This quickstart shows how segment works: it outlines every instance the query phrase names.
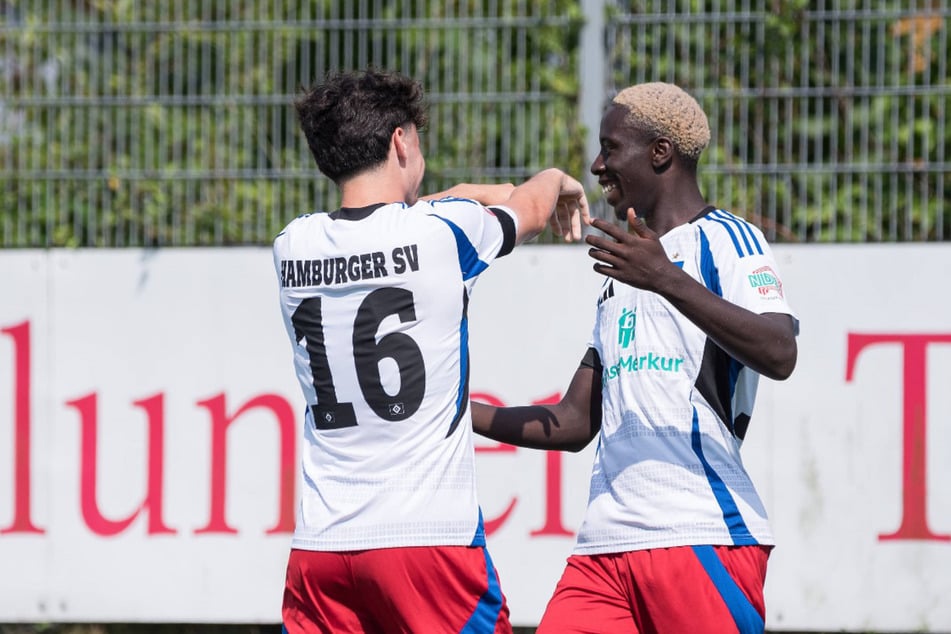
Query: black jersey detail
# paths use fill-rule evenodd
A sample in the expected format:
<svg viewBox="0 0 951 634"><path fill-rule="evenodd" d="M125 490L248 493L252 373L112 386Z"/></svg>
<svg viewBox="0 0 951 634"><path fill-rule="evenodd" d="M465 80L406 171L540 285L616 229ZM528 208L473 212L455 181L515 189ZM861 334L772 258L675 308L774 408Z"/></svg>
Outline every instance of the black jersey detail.
<svg viewBox="0 0 951 634"><path fill-rule="evenodd" d="M450 425L446 438L450 437L457 428L460 422L468 409L469 399L469 366L467 363L464 374L461 379L463 383L462 386L461 400L457 412Z"/></svg>
<svg viewBox="0 0 951 634"><path fill-rule="evenodd" d="M728 426L731 433L738 438L732 416L732 398L730 380L731 357L711 340L707 338L700 368L695 384L697 390L711 406L722 423Z"/></svg>
<svg viewBox="0 0 951 634"><path fill-rule="evenodd" d="M586 367L591 367L599 376L603 371L603 364L595 348L588 348L581 361L579 366Z"/></svg>
<svg viewBox="0 0 951 634"><path fill-rule="evenodd" d="M331 219L336 220L342 220L357 221L365 219L369 216L376 210L391 203L376 203L367 206L355 208L351 207L343 207L328 214Z"/></svg>
<svg viewBox="0 0 951 634"><path fill-rule="evenodd" d="M450 424L446 437L450 437L456 429L468 409L469 397L470 359L468 344L466 341L466 348L462 350L461 361L464 369L462 373L459 400L457 403L457 412ZM464 328L467 328L468 310L469 296L467 291L463 289L462 323Z"/></svg>
<svg viewBox="0 0 951 634"><path fill-rule="evenodd" d="M586 351L578 367L587 367L593 370L589 409L589 419L593 430L597 431L601 427L603 414L602 392L603 388L603 364L595 348L589 347Z"/></svg>
<svg viewBox="0 0 951 634"><path fill-rule="evenodd" d="M739 413L734 420L734 434L738 439L743 440L745 437L751 419L749 415L744 413Z"/></svg>
<svg viewBox="0 0 951 634"><path fill-rule="evenodd" d="M693 223L703 218L711 212L715 211L717 208L711 205L708 205L701 210L696 216L689 221L689 223Z"/></svg>
<svg viewBox="0 0 951 634"><path fill-rule="evenodd" d="M497 257L502 257L511 253L515 246L516 236L516 232L515 221L507 211L491 207L488 207L489 211L493 213L498 219L503 232L503 243Z"/></svg>

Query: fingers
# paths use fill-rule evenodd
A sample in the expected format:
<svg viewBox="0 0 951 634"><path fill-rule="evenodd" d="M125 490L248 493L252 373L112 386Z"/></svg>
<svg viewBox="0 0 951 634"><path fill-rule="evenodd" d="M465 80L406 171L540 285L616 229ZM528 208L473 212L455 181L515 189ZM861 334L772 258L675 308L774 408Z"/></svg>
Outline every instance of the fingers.
<svg viewBox="0 0 951 634"><path fill-rule="evenodd" d="M580 239L580 224L578 221L578 212L576 203L572 201L565 201L558 206L561 208L561 218L560 222L562 231L561 236L566 242L571 242L573 239ZM575 233L579 234L576 238Z"/></svg>
<svg viewBox="0 0 951 634"><path fill-rule="evenodd" d="M621 241L628 234L625 230L618 226L614 222L601 218L595 218L591 220L591 226L612 237L617 241ZM590 239L588 241L590 244Z"/></svg>
<svg viewBox="0 0 951 634"><path fill-rule="evenodd" d="M606 250L596 249L589 249L588 254L592 259L614 268L618 266L623 260L616 254Z"/></svg>
<svg viewBox="0 0 951 634"><path fill-rule="evenodd" d="M561 174L561 184L558 198L549 220L549 224L554 234L559 236L566 242L580 241L582 237L582 231L583 225L592 225L592 219L589 205L582 183L560 170L556 170Z"/></svg>
<svg viewBox="0 0 951 634"><path fill-rule="evenodd" d="M590 219L586 198L583 193L579 196L575 194L569 195L562 195L557 202L550 221L553 231L567 242L580 241L582 236L582 222L588 223Z"/></svg>
<svg viewBox="0 0 951 634"><path fill-rule="evenodd" d="M549 225L554 235L563 236L562 222L560 216L562 212L562 206L560 203L556 203L555 207L550 216L549 217Z"/></svg>
<svg viewBox="0 0 951 634"><path fill-rule="evenodd" d="M574 241L580 241L582 237L582 223L589 225L591 220L589 210L587 199L582 191L579 197L569 202L569 224L568 231L565 236L565 240L569 242Z"/></svg>
<svg viewBox="0 0 951 634"><path fill-rule="evenodd" d="M587 198L583 194L581 201L581 218L585 225L591 226L592 222L592 218L590 213L590 209Z"/></svg>
<svg viewBox="0 0 951 634"><path fill-rule="evenodd" d="M571 202L566 200L561 200L557 206L558 208L559 220L561 231L559 235L566 241L571 241L572 219Z"/></svg>
<svg viewBox="0 0 951 634"><path fill-rule="evenodd" d="M581 239L582 225L582 221L583 217L586 213L583 203L586 201L582 198L571 215L570 220L570 235L566 237L566 241L576 241Z"/></svg>
<svg viewBox="0 0 951 634"><path fill-rule="evenodd" d="M645 221L637 215L633 208L629 208L627 211L628 230L636 234L641 237L649 237L653 233L647 226Z"/></svg>

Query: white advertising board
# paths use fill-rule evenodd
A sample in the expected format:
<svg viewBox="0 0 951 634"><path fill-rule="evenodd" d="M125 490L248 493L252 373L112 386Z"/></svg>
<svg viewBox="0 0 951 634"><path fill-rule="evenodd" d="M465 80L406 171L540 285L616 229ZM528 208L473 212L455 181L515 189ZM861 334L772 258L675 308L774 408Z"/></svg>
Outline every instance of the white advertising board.
<svg viewBox="0 0 951 634"><path fill-rule="evenodd" d="M298 434L303 412L277 302L269 249L29 251L0 252L0 622L278 622L294 506ZM775 249L787 293L801 320L799 364L792 378L780 384L764 380L742 455L767 505L779 545L771 556L767 587L768 627L772 630L914 631L951 632L951 299L942 291L951 263L951 245L780 246ZM526 246L496 264L479 281L470 306L471 391L475 397L507 404L537 403L561 394L584 351L600 282L583 247ZM479 487L492 552L516 626L536 624L562 569L584 510L592 451L564 454L501 447L480 439L478 450Z"/></svg>

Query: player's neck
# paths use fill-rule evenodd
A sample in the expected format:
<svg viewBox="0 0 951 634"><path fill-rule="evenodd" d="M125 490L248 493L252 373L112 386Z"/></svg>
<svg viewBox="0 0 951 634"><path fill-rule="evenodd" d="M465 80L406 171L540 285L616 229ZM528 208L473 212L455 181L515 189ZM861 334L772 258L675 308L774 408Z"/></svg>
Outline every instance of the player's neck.
<svg viewBox="0 0 951 634"><path fill-rule="evenodd" d="M674 228L691 221L707 204L695 181L682 181L668 188L658 200L655 207L649 215L648 226L658 234L663 235Z"/></svg>
<svg viewBox="0 0 951 634"><path fill-rule="evenodd" d="M399 173L389 169L385 166L378 169L367 171L352 177L340 184L341 198L341 207L354 208L359 208L379 203L412 202L410 193L405 191L405 185Z"/></svg>

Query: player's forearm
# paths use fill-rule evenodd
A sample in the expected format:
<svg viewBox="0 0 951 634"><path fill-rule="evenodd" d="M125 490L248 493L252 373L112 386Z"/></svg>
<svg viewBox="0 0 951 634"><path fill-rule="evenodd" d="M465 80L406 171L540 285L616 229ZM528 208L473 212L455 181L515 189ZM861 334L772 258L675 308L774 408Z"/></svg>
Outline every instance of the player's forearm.
<svg viewBox="0 0 951 634"><path fill-rule="evenodd" d="M421 197L422 200L436 200L447 197L467 198L478 202L486 206L502 204L507 201L515 187L511 183L493 184L460 183L443 191Z"/></svg>
<svg viewBox="0 0 951 634"><path fill-rule="evenodd" d="M566 180L566 175L561 170L554 168L549 168L538 173L520 185L514 188L508 200L502 203L514 211L519 219L516 242L520 243L533 238L540 234L545 228L554 210Z"/></svg>
<svg viewBox="0 0 951 634"><path fill-rule="evenodd" d="M579 451L590 441L590 436L582 432L582 426L569 424L558 406L544 405L499 408L472 401L472 414L473 428L475 432L490 439L521 447L552 450Z"/></svg>
<svg viewBox="0 0 951 634"><path fill-rule="evenodd" d="M706 333L717 345L731 356L762 375L775 380L784 380L791 375L797 361L797 346L792 318L788 315L776 313L757 314L719 297L685 274L680 273L678 278L659 285L657 291L669 301L683 314Z"/></svg>

